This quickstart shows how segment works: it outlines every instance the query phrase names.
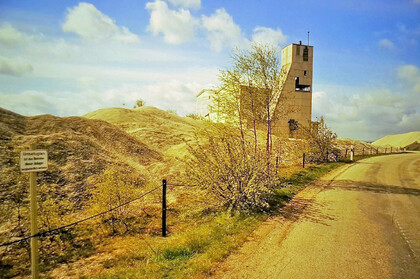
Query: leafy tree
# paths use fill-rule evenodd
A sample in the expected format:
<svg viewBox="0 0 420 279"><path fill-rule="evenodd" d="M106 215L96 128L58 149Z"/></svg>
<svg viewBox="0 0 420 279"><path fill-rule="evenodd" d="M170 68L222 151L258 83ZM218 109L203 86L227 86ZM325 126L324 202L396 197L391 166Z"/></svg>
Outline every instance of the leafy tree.
<svg viewBox="0 0 420 279"><path fill-rule="evenodd" d="M135 106L132 108L137 108L145 106L145 101L141 99L138 99L136 102Z"/></svg>

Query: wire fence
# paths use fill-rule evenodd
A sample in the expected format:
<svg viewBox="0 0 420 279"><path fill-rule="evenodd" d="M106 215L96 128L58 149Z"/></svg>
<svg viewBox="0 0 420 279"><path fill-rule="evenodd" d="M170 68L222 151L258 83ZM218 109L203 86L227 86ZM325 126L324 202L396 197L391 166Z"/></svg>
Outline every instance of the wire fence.
<svg viewBox="0 0 420 279"><path fill-rule="evenodd" d="M28 240L35 237L44 237L53 235L58 234L63 230L81 223L106 214L115 210L122 207L132 203L150 194L160 188L162 186L158 186L135 198L129 201L123 203L110 209L74 222L49 230L41 232L40 232L36 234L21 238L17 240L11 241L6 243L0 244L0 247L8 246L24 241Z"/></svg>

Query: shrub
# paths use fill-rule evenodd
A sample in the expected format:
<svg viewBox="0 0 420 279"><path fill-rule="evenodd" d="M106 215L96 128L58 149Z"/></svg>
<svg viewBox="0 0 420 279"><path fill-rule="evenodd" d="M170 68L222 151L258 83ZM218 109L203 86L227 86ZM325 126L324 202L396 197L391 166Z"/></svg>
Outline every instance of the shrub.
<svg viewBox="0 0 420 279"><path fill-rule="evenodd" d="M99 178L95 188L92 193L91 202L91 209L95 215L96 214L114 208L136 198L139 194L139 188L144 185L144 181L139 177L127 170L122 170L115 167L110 167L104 171L104 172ZM118 208L102 216L102 224L112 229L112 234L118 233L122 225L126 232L130 230L130 219L132 219L134 212L132 204L129 204Z"/></svg>
<svg viewBox="0 0 420 279"><path fill-rule="evenodd" d="M219 204L233 210L245 211L254 210L262 210L268 208L268 201L272 193L272 187L275 182L273 170L270 166L265 150L256 149L253 143L243 140L242 137L229 130L225 126L210 134L206 133L206 143L200 143L195 147L189 146L189 151L192 156L186 161L188 169L187 175L189 180L198 185L204 188L215 197Z"/></svg>
<svg viewBox="0 0 420 279"><path fill-rule="evenodd" d="M319 121L313 122L310 129L306 129L302 127L304 134L308 141L310 149L309 153L307 157L308 161L317 162L325 162L330 160L328 159L338 159L339 154L339 150L335 148L336 141L337 135L330 130L327 126L322 116Z"/></svg>

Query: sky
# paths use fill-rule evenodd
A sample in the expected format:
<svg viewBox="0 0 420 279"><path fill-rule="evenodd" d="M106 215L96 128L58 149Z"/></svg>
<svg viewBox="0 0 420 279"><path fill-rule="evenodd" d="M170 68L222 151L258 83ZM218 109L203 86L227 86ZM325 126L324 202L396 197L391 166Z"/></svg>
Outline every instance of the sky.
<svg viewBox="0 0 420 279"><path fill-rule="evenodd" d="M310 31L310 45L314 45L313 105L312 120L323 116L330 128L340 136L371 141L386 135L420 130L420 0L317 0L243 0L239 1L201 0L151 0L147 1L125 0L103 0L83 2L66 0L59 1L53 0L0 0L0 107L28 116L43 114L52 114L58 116L80 116L100 108L115 107L133 108L136 99L143 99L146 104L183 115L195 112L195 96L203 89L218 86L218 71L231 67L230 55L234 47L247 48L252 42L271 43L281 48L292 43L307 42L307 32Z"/></svg>

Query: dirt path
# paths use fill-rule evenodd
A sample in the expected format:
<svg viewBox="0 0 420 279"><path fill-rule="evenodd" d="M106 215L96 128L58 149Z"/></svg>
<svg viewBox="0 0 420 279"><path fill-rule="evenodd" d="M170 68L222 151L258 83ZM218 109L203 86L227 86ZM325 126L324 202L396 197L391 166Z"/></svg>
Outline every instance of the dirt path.
<svg viewBox="0 0 420 279"><path fill-rule="evenodd" d="M281 216L271 218L255 231L250 240L236 253L232 255L219 267L214 278L420 278L420 153L412 153L371 158L340 168L326 176L297 195L289 205L283 209Z"/></svg>

